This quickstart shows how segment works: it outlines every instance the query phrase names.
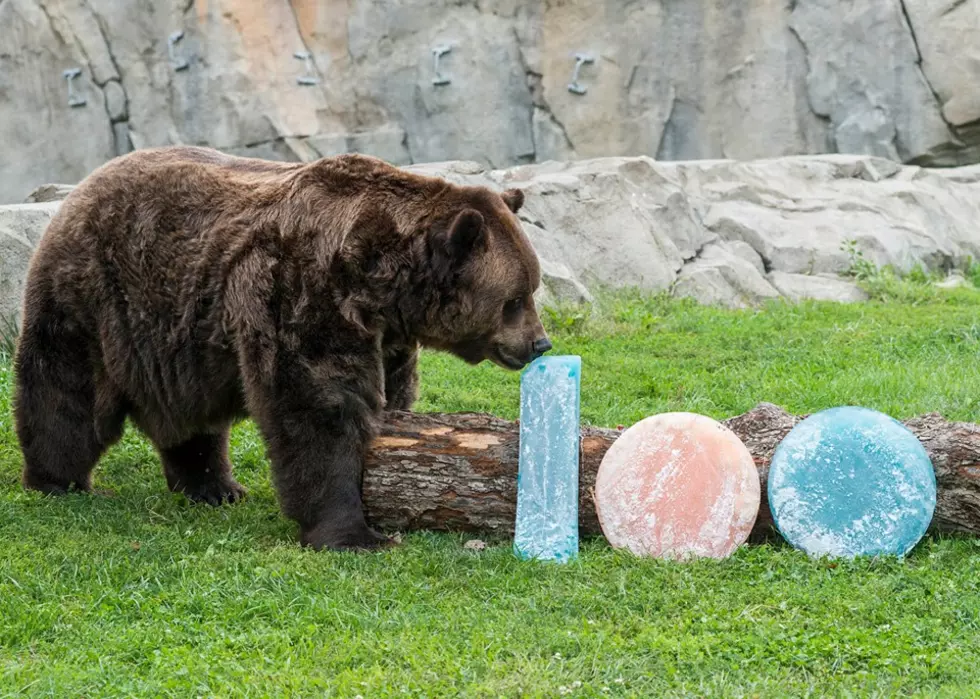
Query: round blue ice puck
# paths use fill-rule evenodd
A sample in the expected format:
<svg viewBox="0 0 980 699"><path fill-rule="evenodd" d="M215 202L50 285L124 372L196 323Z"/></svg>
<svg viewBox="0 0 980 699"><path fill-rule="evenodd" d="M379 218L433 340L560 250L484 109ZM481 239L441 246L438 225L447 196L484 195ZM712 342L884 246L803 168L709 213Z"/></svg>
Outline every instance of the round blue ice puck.
<svg viewBox="0 0 980 699"><path fill-rule="evenodd" d="M860 407L839 407L817 413L800 422L778 446L771 462L768 483L768 500L777 529L790 544L812 556L852 557L862 555L906 555L922 537L930 524L936 504L936 484L933 466L923 446L916 436L898 421L883 413Z"/></svg>

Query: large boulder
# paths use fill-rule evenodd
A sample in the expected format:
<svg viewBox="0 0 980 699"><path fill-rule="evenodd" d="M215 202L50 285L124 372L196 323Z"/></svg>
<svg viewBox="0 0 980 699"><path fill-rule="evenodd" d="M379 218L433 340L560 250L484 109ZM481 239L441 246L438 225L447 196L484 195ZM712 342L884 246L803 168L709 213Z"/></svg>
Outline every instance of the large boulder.
<svg viewBox="0 0 980 699"><path fill-rule="evenodd" d="M0 334L8 322L16 319L19 313L28 266L30 258L46 227L58 209L60 202L54 202L0 206Z"/></svg>
<svg viewBox="0 0 980 699"><path fill-rule="evenodd" d="M828 155L749 161L702 161L659 163L647 158L607 158L567 163L555 162L468 175L470 181L524 187L529 197L520 215L539 254L568 268L582 283L664 289L712 303L739 306L774 297L854 300L865 297L854 284L839 278L850 269L858 250L871 264L907 272L918 266L940 272L962 267L980 258L980 182L970 167L959 177L956 170L935 171L872 157Z"/></svg>
<svg viewBox="0 0 980 699"><path fill-rule="evenodd" d="M736 307L754 305L770 298L858 301L867 297L853 282L841 276L850 270L858 251L872 264L907 272L918 266L941 273L963 268L980 257L980 170L976 167L934 170L869 156L822 155L743 161L657 162L647 157L607 158L490 169L471 161L452 161L409 166L408 170L443 177L459 184L479 184L496 188L521 187L527 200L518 215L542 262L542 302L587 302L600 288L632 287L693 297L701 302ZM0 222L6 221L10 247L5 257L4 293L16 297L29 252L58 203L0 207ZM49 184L31 196L55 200L71 191L69 186ZM10 299L5 308L16 307L17 299Z"/></svg>

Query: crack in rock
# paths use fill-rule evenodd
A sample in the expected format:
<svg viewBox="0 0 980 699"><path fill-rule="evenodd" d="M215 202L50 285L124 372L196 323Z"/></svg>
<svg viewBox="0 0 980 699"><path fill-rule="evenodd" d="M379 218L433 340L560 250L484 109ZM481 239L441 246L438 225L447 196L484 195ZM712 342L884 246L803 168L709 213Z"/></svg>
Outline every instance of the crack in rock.
<svg viewBox="0 0 980 699"><path fill-rule="evenodd" d="M83 1L80 6L81 10L88 13L97 28L114 74L102 80L97 79L95 66L84 43L79 38L72 23L66 18L66 23L72 32L72 42L68 41L65 35L61 33L45 2L39 1L37 5L47 20L52 31L65 47L70 49L77 48L84 60L91 83L96 86L101 94L102 103L113 138L115 155L121 155L131 150L131 142L128 137L128 129L124 125L128 123L129 107L128 95L122 82L121 73L107 36L101 17L87 1ZM107 89L111 82L116 84L122 94L122 107L115 111L110 104L110 93Z"/></svg>
<svg viewBox="0 0 980 699"><path fill-rule="evenodd" d="M949 6L942 11L941 16L946 16L952 13L961 6L967 3L970 0L954 0L954 2Z"/></svg>
<svg viewBox="0 0 980 699"><path fill-rule="evenodd" d="M906 26L916 52L916 65L920 75L936 101L937 111L950 132L950 138L955 139L955 128L949 122L943 112L943 101L929 79L924 70L922 64L923 60L921 51L915 29L907 9L906 0L897 0ZM967 0L960 0L961 3Z"/></svg>
<svg viewBox="0 0 980 699"><path fill-rule="evenodd" d="M802 50L805 63L805 75L810 75L812 69L809 50L806 44L790 21L787 27L791 35ZM819 119L823 121L828 128L828 132L832 138L832 130L829 128L831 124L831 117L829 113L823 113L816 109L813 102L809 88L804 90L810 111Z"/></svg>
<svg viewBox="0 0 980 699"><path fill-rule="evenodd" d="M37 4L42 13L44 14L53 33L62 44L69 46L68 42L58 28L51 15L45 3L41 0L39 0Z"/></svg>
<svg viewBox="0 0 980 699"><path fill-rule="evenodd" d="M566 146L571 152L575 152L575 147L564 124L556 116L544 96L542 84L542 74L532 69L527 61L518 31L515 26L512 30L518 49L518 55L531 99L532 107L529 114L530 122L530 129L533 151L532 162L536 160L538 148L534 126L534 116L536 110L540 110L558 130L564 140Z"/></svg>
<svg viewBox="0 0 980 699"><path fill-rule="evenodd" d="M117 156L122 155L132 150L132 142L129 136L128 122L129 118L129 96L122 78L123 73L114 52L106 30L104 20L94 7L86 0L83 5L91 15L95 23L116 76L105 81L99 86L103 92L103 103L113 131L114 149ZM116 83L122 95L122 104L116 115L110 103L110 94L107 88L110 83Z"/></svg>
<svg viewBox="0 0 980 699"><path fill-rule="evenodd" d="M666 142L669 137L670 129L677 101L676 93L671 83L670 88L670 109L662 127L655 158L657 160L665 160L663 156L666 146Z"/></svg>
<svg viewBox="0 0 980 699"><path fill-rule="evenodd" d="M700 260L706 248L713 244L721 242L720 238L716 234L714 237L704 242L698 247L696 248L691 256L684 258L681 266L678 271L687 265L692 264Z"/></svg>

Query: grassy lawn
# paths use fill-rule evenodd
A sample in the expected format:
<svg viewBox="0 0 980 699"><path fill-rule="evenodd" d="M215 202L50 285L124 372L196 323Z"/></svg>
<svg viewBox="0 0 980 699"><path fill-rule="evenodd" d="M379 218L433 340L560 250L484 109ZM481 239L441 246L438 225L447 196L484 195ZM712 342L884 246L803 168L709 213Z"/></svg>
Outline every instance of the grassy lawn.
<svg viewBox="0 0 980 699"><path fill-rule="evenodd" d="M745 547L725 562L672 563L635 559L595 540L584 543L581 558L565 567L517 561L504 539L479 554L463 549L463 535L411 534L397 550L376 555L320 554L299 550L294 528L278 511L261 443L249 422L236 428L232 456L250 495L242 504L215 510L167 493L153 449L133 431L103 461L95 480L114 496L49 499L26 493L19 486L20 457L10 420L10 370L2 365L0 381L0 696L365 696L893 696L968 696L980 693L980 539L928 536L907 559L833 563L814 561L784 545ZM775 304L757 311L712 310L674 301L620 297L605 300L590 318L572 311L548 314L556 352L583 356L582 417L593 425L629 424L649 414L684 409L723 419L767 400L798 412L856 403L904 417L934 410L956 419L980 421L980 291L918 294L863 305ZM470 368L447 356L426 355L420 411L478 410L516 417L519 377L490 366Z"/></svg>

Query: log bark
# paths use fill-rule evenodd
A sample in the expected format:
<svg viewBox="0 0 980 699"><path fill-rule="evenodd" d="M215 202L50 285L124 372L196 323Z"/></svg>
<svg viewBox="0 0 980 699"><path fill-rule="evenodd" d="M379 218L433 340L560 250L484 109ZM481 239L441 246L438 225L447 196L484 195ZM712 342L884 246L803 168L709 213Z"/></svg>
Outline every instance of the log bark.
<svg viewBox="0 0 980 699"><path fill-rule="evenodd" d="M512 535L516 510L519 430L518 423L478 413L421 414L391 411L368 455L364 470L363 495L368 518L375 526L388 530L417 530L454 531ZM937 504L932 529L980 534L980 425L948 421L935 412L903 422L920 439L932 460L937 480ZM762 487L761 507L750 541L762 541L775 535L766 495L769 463L777 445L804 416L794 416L772 404L763 403L747 413L723 421L745 442L759 470ZM596 474L603 455L620 433L617 429L583 427L581 434L580 483L580 535L585 536L601 534L592 496Z"/></svg>

